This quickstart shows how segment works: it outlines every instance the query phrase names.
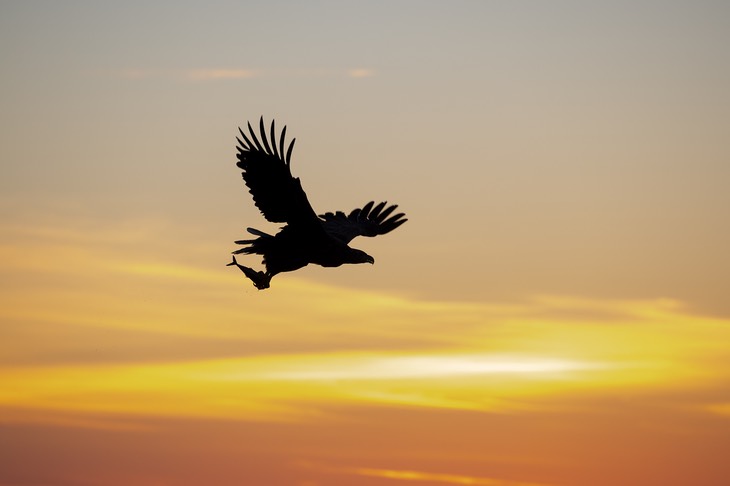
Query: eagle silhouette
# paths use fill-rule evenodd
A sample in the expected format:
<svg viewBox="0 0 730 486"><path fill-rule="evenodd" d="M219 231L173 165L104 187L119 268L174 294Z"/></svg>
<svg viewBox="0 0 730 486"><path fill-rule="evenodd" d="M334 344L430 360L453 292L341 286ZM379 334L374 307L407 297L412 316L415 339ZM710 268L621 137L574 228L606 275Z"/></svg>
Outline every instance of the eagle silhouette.
<svg viewBox="0 0 730 486"><path fill-rule="evenodd" d="M347 214L341 211L331 212L317 215L310 204L298 178L293 177L291 171L291 156L296 138L292 140L285 152L286 125L282 130L277 142L275 123L272 119L268 138L262 116L259 123L260 140L248 122L248 137L239 126L237 165L242 171L242 176L256 206L269 222L285 224L274 236L250 227L246 230L257 238L234 241L245 246L233 251L233 261L227 266L237 266L253 283L258 290L269 288L272 277L279 273L297 270L309 264L316 264L325 267L337 267L343 264L374 263L374 258L361 250L349 247L348 243L357 236L371 237L388 233L407 221L403 212L392 215L398 205L387 206L387 201L376 205L373 200ZM254 270L237 262L235 254L262 254L265 272Z"/></svg>

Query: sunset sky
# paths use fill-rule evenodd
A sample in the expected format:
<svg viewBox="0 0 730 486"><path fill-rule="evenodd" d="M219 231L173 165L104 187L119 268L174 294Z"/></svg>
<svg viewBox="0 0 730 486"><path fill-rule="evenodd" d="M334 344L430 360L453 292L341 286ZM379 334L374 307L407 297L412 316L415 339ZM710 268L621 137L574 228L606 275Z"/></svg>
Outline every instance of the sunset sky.
<svg viewBox="0 0 730 486"><path fill-rule="evenodd" d="M730 474L730 3L718 1L583 1L153 2L5 1L0 9L0 486L450 486L725 485ZM291 164L316 211L350 210L370 200L396 202L410 221L389 235L352 242L375 257L376 264L327 269L314 266L274 277L270 290L257 291L239 271L225 266L247 226L276 231L256 210L235 166L236 128L264 115L297 139ZM244 255L240 262L260 269L260 259Z"/></svg>

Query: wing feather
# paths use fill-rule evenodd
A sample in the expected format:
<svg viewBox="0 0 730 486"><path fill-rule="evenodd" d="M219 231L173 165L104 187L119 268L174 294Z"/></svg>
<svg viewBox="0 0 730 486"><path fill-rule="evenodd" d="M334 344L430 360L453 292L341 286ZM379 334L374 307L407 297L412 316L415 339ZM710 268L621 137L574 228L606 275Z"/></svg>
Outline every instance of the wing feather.
<svg viewBox="0 0 730 486"><path fill-rule="evenodd" d="M393 204L386 208L387 201L374 206L374 201L370 201L361 208L356 208L346 215L343 211L329 212L318 216L326 232L331 236L347 244L354 238L358 236L365 236L372 237L388 233L394 230L407 221L403 212L390 216L398 206Z"/></svg>
<svg viewBox="0 0 730 486"><path fill-rule="evenodd" d="M277 144L274 121L271 125L271 144L267 138L262 116L259 125L261 142L250 123L247 124L249 135L239 128L239 132L242 138L238 138L237 166L242 170L242 177L252 196L255 204L267 220L277 223L302 224L318 225L318 219L310 204L298 178L292 176L290 168L291 156L295 138L291 142L285 158L283 158L284 139L287 127L283 128L279 142L279 151L275 150Z"/></svg>
<svg viewBox="0 0 730 486"><path fill-rule="evenodd" d="M296 140L294 137L291 142L287 151L286 158L286 163L288 167L291 163L291 157L292 151Z"/></svg>
<svg viewBox="0 0 730 486"><path fill-rule="evenodd" d="M280 157L284 155L285 138L286 134L286 126L284 126L281 133L279 144L279 151Z"/></svg>
<svg viewBox="0 0 730 486"><path fill-rule="evenodd" d="M272 121L270 129L270 135L272 142L272 151L274 156L278 158L280 158L279 151L277 151L276 139L275 122L272 118Z"/></svg>
<svg viewBox="0 0 730 486"><path fill-rule="evenodd" d="M260 129L260 133L262 138L263 144L266 150L266 152L276 156L275 152L271 150L267 139L266 132L264 125L263 116L262 118L261 116L259 125Z"/></svg>

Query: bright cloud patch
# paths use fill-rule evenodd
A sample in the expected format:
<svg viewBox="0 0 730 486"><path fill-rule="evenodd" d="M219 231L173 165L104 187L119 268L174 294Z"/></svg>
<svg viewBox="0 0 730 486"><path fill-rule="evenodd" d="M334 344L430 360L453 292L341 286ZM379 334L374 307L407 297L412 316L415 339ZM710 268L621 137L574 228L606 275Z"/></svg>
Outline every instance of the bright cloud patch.
<svg viewBox="0 0 730 486"><path fill-rule="evenodd" d="M248 79L261 75L259 71L251 69L197 69L186 72L186 78L197 81L218 80L225 80Z"/></svg>
<svg viewBox="0 0 730 486"><path fill-rule="evenodd" d="M356 68L348 70L348 76L354 78L363 78L375 76L376 72L372 69L364 68Z"/></svg>

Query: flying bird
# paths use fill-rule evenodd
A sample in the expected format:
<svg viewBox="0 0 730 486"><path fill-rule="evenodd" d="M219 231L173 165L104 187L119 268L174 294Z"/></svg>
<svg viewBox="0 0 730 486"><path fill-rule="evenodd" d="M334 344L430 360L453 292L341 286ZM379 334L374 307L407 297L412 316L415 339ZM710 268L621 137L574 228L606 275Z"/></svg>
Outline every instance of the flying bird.
<svg viewBox="0 0 730 486"><path fill-rule="evenodd" d="M309 264L316 264L325 267L337 267L343 264L374 263L374 258L363 251L349 246L350 241L358 236L372 237L388 233L407 221L404 213L393 214L397 207L383 202L376 204L372 201L346 214L342 211L330 212L317 215L310 204L298 178L293 177L291 170L291 157L296 138L285 149L286 125L281 131L278 140L274 121L272 119L268 137L262 116L259 123L259 138L248 122L248 135L239 127L241 138L237 138L237 167L242 170L242 176L256 206L267 220L274 223L285 223L274 236L250 227L246 230L256 238L234 241L243 247L233 251L233 261L227 266L237 266L253 283L258 290L269 288L272 277L279 273L297 270ZM258 271L238 263L236 254L262 254L265 271Z"/></svg>

